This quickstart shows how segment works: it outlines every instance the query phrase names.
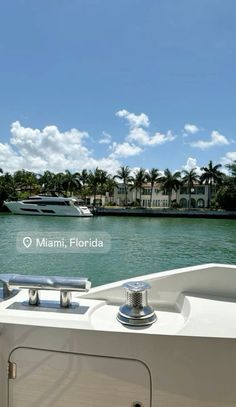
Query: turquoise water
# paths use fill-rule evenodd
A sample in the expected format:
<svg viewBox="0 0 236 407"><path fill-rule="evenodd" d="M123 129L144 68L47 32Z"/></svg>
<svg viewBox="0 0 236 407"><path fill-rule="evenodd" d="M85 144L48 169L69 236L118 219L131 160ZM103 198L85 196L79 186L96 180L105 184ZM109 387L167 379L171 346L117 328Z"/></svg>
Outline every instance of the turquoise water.
<svg viewBox="0 0 236 407"><path fill-rule="evenodd" d="M175 268L214 262L236 264L236 220L196 219L113 217L72 218L21 216L2 214L0 218L0 273L38 274L43 275L87 276L94 286L127 278ZM111 250L105 254L78 253L30 254L19 254L16 249L16 234L23 231L42 232L55 231L60 234L64 231L108 232L111 237Z"/></svg>

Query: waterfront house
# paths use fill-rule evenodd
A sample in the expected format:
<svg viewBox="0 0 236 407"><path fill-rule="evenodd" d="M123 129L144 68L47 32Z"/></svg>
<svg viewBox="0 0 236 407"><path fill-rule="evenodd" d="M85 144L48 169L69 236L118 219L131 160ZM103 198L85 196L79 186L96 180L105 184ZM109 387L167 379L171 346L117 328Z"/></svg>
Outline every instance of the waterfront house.
<svg viewBox="0 0 236 407"><path fill-rule="evenodd" d="M141 190L136 190L133 186L129 186L127 192L127 199L128 205L133 205L135 204L143 207L168 208L168 196L167 191L163 190L160 184L155 184L152 191L151 184L145 183ZM189 195L188 187L185 185L181 186L179 190L175 191L172 191L171 199L172 203L176 202L176 204L182 208L189 208L189 198L191 195L191 208L206 208L208 204L209 190L209 185L196 184L191 190ZM122 207L125 203L125 189L123 183L119 183L114 189L114 195L112 201L117 205ZM213 192L214 194L214 187Z"/></svg>

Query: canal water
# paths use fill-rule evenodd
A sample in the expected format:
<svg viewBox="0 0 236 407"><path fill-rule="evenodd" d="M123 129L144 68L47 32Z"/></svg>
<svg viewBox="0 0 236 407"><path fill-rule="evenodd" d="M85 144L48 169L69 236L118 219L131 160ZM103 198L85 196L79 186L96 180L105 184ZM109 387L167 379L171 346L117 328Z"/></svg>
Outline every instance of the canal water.
<svg viewBox="0 0 236 407"><path fill-rule="evenodd" d="M3 213L0 217L0 273L9 273L74 276L84 276L89 278L94 286L119 280L175 268L210 263L225 263L236 264L236 220L163 218L109 217L77 218L55 217L17 216ZM56 253L26 253L21 253L17 250L16 237L19 232L45 234L49 232L55 232L60 239L65 232L86 232L96 234L96 232L105 232L110 235L111 245L109 252L105 253L80 252L70 253L60 250Z"/></svg>

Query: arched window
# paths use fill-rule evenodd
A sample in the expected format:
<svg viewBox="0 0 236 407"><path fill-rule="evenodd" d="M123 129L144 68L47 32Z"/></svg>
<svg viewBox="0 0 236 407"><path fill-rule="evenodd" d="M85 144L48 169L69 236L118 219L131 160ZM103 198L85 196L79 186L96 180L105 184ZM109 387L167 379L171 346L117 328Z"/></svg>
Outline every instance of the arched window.
<svg viewBox="0 0 236 407"><path fill-rule="evenodd" d="M204 200L202 199L198 199L197 203L197 207L200 208L204 208L205 206Z"/></svg>
<svg viewBox="0 0 236 407"><path fill-rule="evenodd" d="M196 208L196 200L193 198L191 198L191 208Z"/></svg>
<svg viewBox="0 0 236 407"><path fill-rule="evenodd" d="M185 198L181 198L179 204L181 208L187 208L187 200Z"/></svg>

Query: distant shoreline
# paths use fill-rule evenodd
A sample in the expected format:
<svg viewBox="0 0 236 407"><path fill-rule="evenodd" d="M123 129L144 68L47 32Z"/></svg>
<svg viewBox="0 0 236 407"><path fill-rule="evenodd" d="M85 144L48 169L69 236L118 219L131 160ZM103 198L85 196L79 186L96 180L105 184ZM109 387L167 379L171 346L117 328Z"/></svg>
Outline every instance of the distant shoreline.
<svg viewBox="0 0 236 407"><path fill-rule="evenodd" d="M205 210L193 209L189 210L185 209L162 209L140 208L109 208L97 208L93 211L94 215L99 216L129 216L152 217L162 217L195 218L230 219L236 219L236 211L215 210L211 210L203 209Z"/></svg>

